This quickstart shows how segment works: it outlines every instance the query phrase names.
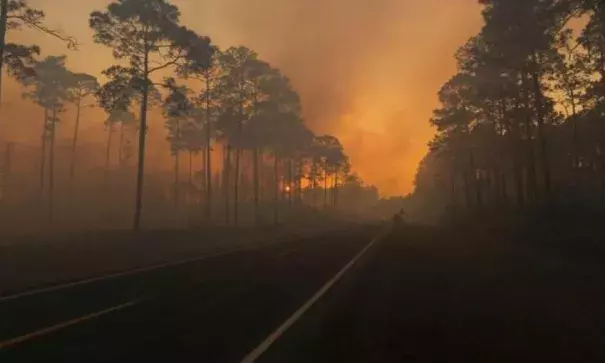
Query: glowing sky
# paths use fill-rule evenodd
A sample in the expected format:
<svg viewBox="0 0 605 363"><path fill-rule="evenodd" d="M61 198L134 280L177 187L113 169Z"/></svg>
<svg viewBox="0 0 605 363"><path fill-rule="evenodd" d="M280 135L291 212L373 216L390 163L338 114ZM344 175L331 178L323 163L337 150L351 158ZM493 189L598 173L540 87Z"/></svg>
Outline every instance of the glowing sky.
<svg viewBox="0 0 605 363"><path fill-rule="evenodd" d="M173 0L183 11L183 23L212 38L221 48L242 44L256 50L262 57L280 68L290 77L302 96L305 118L317 133L334 133L342 140L356 170L366 182L377 185L383 195L410 193L416 166L426 151L426 144L433 132L427 121L436 105L436 93L439 87L455 70L454 51L481 27L480 9L475 0ZM69 66L75 70L96 73L111 64L110 51L92 43L87 23L89 11L103 8L109 0L30 0L31 4L47 11L48 24L77 37L81 44L79 52L69 52ZM24 31L17 37L42 44L45 55L67 53L59 42Z"/></svg>

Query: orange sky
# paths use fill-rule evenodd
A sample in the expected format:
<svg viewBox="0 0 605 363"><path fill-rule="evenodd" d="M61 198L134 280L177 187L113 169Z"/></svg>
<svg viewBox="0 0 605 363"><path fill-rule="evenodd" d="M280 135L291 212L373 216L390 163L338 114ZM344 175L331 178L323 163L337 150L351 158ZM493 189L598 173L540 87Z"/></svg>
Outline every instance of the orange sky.
<svg viewBox="0 0 605 363"><path fill-rule="evenodd" d="M243 44L259 52L262 57L282 69L301 92L306 120L317 133L335 133L343 142L356 170L367 183L376 184L384 196L410 192L417 164L426 151L426 144L433 132L427 121L436 105L436 93L439 87L455 70L454 51L481 27L480 9L475 0L173 0L183 11L183 23L212 38L221 48ZM81 44L79 52L69 52L58 42L27 31L17 35L11 34L8 40L23 40L42 44L44 55L68 53L70 68L95 74L112 63L110 51L93 43L87 23L90 10L102 8L109 0L30 0L31 4L47 11L49 25L77 37ZM19 96L8 94L7 103ZM6 128L4 118L0 127Z"/></svg>

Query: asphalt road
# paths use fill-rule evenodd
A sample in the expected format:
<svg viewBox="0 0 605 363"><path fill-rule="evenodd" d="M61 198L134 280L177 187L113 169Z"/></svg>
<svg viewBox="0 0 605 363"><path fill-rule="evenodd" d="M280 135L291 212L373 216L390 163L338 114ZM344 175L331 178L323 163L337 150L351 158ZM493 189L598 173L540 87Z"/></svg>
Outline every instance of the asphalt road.
<svg viewBox="0 0 605 363"><path fill-rule="evenodd" d="M605 362L605 268L598 263L590 263L552 251L500 240L496 237L421 228L409 228L388 236L372 246L346 273L259 356L258 363L338 362ZM95 362L196 361L216 363L239 363L311 298L326 283L366 247L378 231L374 228L355 229L252 251L236 253L164 270L0 303L0 341L96 311L133 302L122 309L0 350L0 362Z"/></svg>
<svg viewBox="0 0 605 363"><path fill-rule="evenodd" d="M497 235L477 236L467 233L411 228L384 239L345 279L256 362L279 362L295 363L310 362L471 362L484 363L553 362L580 363L605 362L605 269L603 265L572 259L560 253L531 247L529 241L502 241Z"/></svg>
<svg viewBox="0 0 605 363"><path fill-rule="evenodd" d="M377 227L361 227L248 251L242 251L208 258L202 261L131 275L0 301L0 343L0 362L98 362L185 361L192 359L215 363L238 362L296 310L365 247L379 231Z"/></svg>

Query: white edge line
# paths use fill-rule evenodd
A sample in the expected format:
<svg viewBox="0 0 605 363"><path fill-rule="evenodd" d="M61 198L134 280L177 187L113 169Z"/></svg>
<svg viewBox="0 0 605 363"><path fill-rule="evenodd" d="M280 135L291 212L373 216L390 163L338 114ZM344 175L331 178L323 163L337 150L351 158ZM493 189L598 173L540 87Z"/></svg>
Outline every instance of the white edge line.
<svg viewBox="0 0 605 363"><path fill-rule="evenodd" d="M0 350L8 348L42 336L50 334L68 327L75 325L121 310L134 306L140 303L143 300L134 300L129 302L106 309L80 317L73 319L42 329L14 338L9 339L4 341L0 341Z"/></svg>
<svg viewBox="0 0 605 363"><path fill-rule="evenodd" d="M165 268L180 266L190 263L202 261L211 258L224 256L235 253L255 250L264 248L256 246L257 247L251 247L212 253L198 257L182 260L175 262L169 262L136 269L111 274L54 286L24 292L13 295L10 295L2 297L0 295L0 303L49 292L53 292L102 281L149 272Z"/></svg>
<svg viewBox="0 0 605 363"><path fill-rule="evenodd" d="M382 238L382 234L376 237L367 245L342 269L318 291L301 307L277 329L272 333L257 347L246 356L240 363L253 363L278 339L307 311L351 268L367 251Z"/></svg>

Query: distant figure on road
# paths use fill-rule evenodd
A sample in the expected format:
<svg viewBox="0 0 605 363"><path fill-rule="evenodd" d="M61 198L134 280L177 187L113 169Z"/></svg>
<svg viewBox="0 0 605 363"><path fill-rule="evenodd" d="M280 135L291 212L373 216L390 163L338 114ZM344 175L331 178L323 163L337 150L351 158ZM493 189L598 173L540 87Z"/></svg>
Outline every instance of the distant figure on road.
<svg viewBox="0 0 605 363"><path fill-rule="evenodd" d="M393 216L393 221L394 227L398 227L403 225L404 223L404 221L405 211L402 209Z"/></svg>

